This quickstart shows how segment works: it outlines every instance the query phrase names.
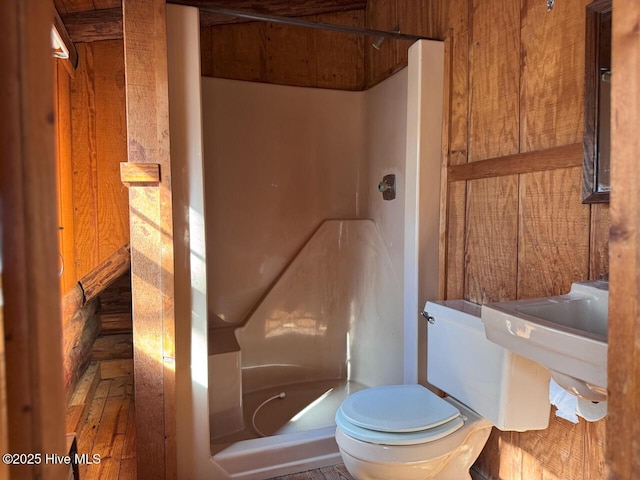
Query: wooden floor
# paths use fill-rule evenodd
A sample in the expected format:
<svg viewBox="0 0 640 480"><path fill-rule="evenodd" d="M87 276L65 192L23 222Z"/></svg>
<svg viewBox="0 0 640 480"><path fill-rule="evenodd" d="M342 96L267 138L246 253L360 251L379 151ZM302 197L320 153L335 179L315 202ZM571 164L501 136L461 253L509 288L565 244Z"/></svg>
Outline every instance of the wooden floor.
<svg viewBox="0 0 640 480"><path fill-rule="evenodd" d="M75 429L80 432L77 439L78 455L87 454L90 460L99 455L100 463L79 464L80 478L84 480L94 479L123 480L136 479L136 445L135 412L133 394L133 376L129 374L110 378L100 378L91 397L87 399L88 405L88 411L85 421Z"/></svg>
<svg viewBox="0 0 640 480"><path fill-rule="evenodd" d="M344 465L335 465L305 472L278 477L271 480L353 480L353 477L349 474Z"/></svg>
<svg viewBox="0 0 640 480"><path fill-rule="evenodd" d="M103 361L91 366L76 390L75 396L67 415L68 431L80 432L77 438L78 454L88 454L90 460L95 455L99 455L100 463L79 465L80 479L85 480L101 479L108 480L129 480L136 479L136 436L133 388L133 376L127 363L122 361ZM337 465L300 473L282 476L271 480L354 480L343 465ZM80 416L87 418L83 421L75 419Z"/></svg>

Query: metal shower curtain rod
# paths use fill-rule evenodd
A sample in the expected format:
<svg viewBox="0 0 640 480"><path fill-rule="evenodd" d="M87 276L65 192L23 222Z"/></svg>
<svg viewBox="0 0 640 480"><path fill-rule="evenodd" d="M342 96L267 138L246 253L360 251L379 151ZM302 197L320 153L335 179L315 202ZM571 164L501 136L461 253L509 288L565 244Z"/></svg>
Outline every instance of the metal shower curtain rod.
<svg viewBox="0 0 640 480"><path fill-rule="evenodd" d="M198 7L200 11L248 19L257 21L270 22L281 24L310 28L334 31L358 35L364 35L402 40L415 41L424 39L427 40L433 40L432 38L421 36L389 31L376 30L363 28L319 22L312 22L293 17L287 17L222 8Z"/></svg>

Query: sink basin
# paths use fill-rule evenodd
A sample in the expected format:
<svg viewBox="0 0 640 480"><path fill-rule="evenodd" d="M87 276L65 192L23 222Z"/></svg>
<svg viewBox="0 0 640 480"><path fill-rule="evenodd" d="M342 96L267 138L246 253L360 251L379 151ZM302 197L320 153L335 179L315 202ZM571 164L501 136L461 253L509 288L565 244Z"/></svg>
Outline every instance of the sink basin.
<svg viewBox="0 0 640 480"><path fill-rule="evenodd" d="M488 339L516 353L546 366L557 383L572 394L591 401L606 401L607 369L608 282L602 281L573 283L569 294L554 297L487 304L482 307L481 316Z"/></svg>

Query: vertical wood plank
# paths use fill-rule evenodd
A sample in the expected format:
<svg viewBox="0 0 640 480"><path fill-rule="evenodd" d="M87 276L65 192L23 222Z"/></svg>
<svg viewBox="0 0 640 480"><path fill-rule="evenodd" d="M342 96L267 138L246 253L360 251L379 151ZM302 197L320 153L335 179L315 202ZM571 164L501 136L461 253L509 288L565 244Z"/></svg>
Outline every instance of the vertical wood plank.
<svg viewBox="0 0 640 480"><path fill-rule="evenodd" d="M450 164L455 165L468 162L469 115L469 13L467 0L454 0L449 7L450 13L449 23L453 40L453 67L451 108L450 143L451 153Z"/></svg>
<svg viewBox="0 0 640 480"><path fill-rule="evenodd" d="M202 75L250 81L267 81L266 24L262 22L251 22L242 24L213 27L207 27L202 30L207 31L211 39L210 43L211 53L206 52L202 60L203 64ZM207 42L200 48L207 48Z"/></svg>
<svg viewBox="0 0 640 480"><path fill-rule="evenodd" d="M445 40L444 47L444 72L443 95L442 136L440 171L440 192L439 231L438 286L438 299L443 300L447 297L447 284L448 232L449 184L447 175L449 162L450 138L451 98L452 70L453 66L452 57L452 37L450 36Z"/></svg>
<svg viewBox="0 0 640 480"><path fill-rule="evenodd" d="M79 62L75 77L71 84L72 159L73 173L74 238L76 266L76 274L80 278L90 272L93 267L99 264L99 253L97 189L97 157L95 124L96 120L95 99L93 44L78 44L78 50Z"/></svg>
<svg viewBox="0 0 640 480"><path fill-rule="evenodd" d="M605 457L606 437L606 419L596 422L585 422L584 443L584 471L583 478L588 479L607 479L607 473Z"/></svg>
<svg viewBox="0 0 640 480"><path fill-rule="evenodd" d="M428 16L428 6L427 2L417 2L410 0L396 0L397 19L397 23L402 33L427 36L432 37L431 33L428 30L427 22ZM396 48L396 65L404 67L408 64L408 49L415 42L407 41L395 40Z"/></svg>
<svg viewBox="0 0 640 480"><path fill-rule="evenodd" d="M487 443L474 465L474 469L488 479L499 479L520 480L520 467L518 451L517 447L513 443L513 437L515 434L511 432L503 432L493 427Z"/></svg>
<svg viewBox="0 0 640 480"><path fill-rule="evenodd" d="M124 0L123 11L127 104L128 158L130 162L159 163L162 176L160 186L129 188L129 195L132 260L134 351L138 442L137 455L138 474L140 478L176 478L175 428L174 341L175 334L173 296L173 248L170 151L169 144L165 2L161 0Z"/></svg>
<svg viewBox="0 0 640 480"><path fill-rule="evenodd" d="M319 88L337 88L352 90L362 90L364 86L364 36L327 31L318 30L314 32L315 47L315 60L316 81L315 86ZM320 22L364 28L365 22L364 10L355 10L353 11L319 15L315 18Z"/></svg>
<svg viewBox="0 0 640 480"><path fill-rule="evenodd" d="M511 300L516 299L517 269L518 209L518 176L507 176L468 181L466 226L465 233L465 283L464 298L477 303Z"/></svg>
<svg viewBox="0 0 640 480"><path fill-rule="evenodd" d="M212 27L204 27L200 29L200 42L201 76L213 76L213 65L214 61L213 52L213 45L212 41L213 29Z"/></svg>
<svg viewBox="0 0 640 480"><path fill-rule="evenodd" d="M549 425L547 430L525 432L517 434L518 446L522 454L521 476L522 480L538 479L542 480L551 479L567 479L580 478L583 471L583 465L585 420L580 419L580 423L574 424L555 416L555 408L552 409Z"/></svg>
<svg viewBox="0 0 640 480"><path fill-rule="evenodd" d="M66 292L75 285L79 278L76 273L74 234L73 185L73 175L71 145L71 117L70 78L67 70L57 63L57 87L56 91L57 101L57 135L58 143L60 219L61 236L60 252L62 256L64 268L62 278L62 293Z"/></svg>
<svg viewBox="0 0 640 480"><path fill-rule="evenodd" d="M588 279L589 245L589 206L581 204L581 167L569 169L562 169L521 175L520 184L518 256L518 298L532 298L565 294L569 291L572 282Z"/></svg>
<svg viewBox="0 0 640 480"><path fill-rule="evenodd" d="M633 478L640 470L640 422L636 421L640 412L640 340L640 278L638 274L640 267L640 185L637 167L640 145L638 130L640 123L640 85L637 80L640 76L640 2L626 0L613 0L612 67L613 76L612 87L611 176L612 189L611 196L609 337L608 362L608 383L609 397L607 423L607 431L615 433L607 435L607 462L610 468L610 479L622 479Z"/></svg>
<svg viewBox="0 0 640 480"><path fill-rule="evenodd" d="M2 275L4 345L7 368L6 372L8 452L38 452L64 455L66 450L59 281L57 274L57 239L53 92L52 83L53 65L50 46L50 32L53 10L52 1L14 0L3 3L0 25L5 49L0 78L0 145L0 204ZM61 479L65 473L65 466L43 462L39 465L9 466L10 477L17 479Z"/></svg>
<svg viewBox="0 0 640 480"><path fill-rule="evenodd" d="M533 0L524 0L522 8L522 74L520 100L521 127L520 134L521 152L540 150L557 146L582 142L583 130L584 92L585 6L591 0L567 0L557 3L551 12L547 12L546 3Z"/></svg>
<svg viewBox="0 0 640 480"><path fill-rule="evenodd" d="M103 262L129 241L128 194L126 187L120 182L120 162L125 161L127 154L123 42L117 41L95 42L93 48L94 62L95 114L97 186L96 192L99 245L98 261Z"/></svg>
<svg viewBox="0 0 640 480"><path fill-rule="evenodd" d="M0 302L0 451L5 452L9 452L8 438L7 397L6 372L6 361L4 333L4 317L3 312L4 308L2 299ZM0 465L0 480L9 480L9 465L3 462ZM2 272L0 268L0 299L3 294L2 281Z"/></svg>
<svg viewBox="0 0 640 480"><path fill-rule="evenodd" d="M475 161L519 152L519 121L520 31L519 2L496 0L472 0L472 8L470 58L470 116L469 159Z"/></svg>
<svg viewBox="0 0 640 480"><path fill-rule="evenodd" d="M609 211L609 204L591 204L591 211L590 244L589 263L589 279L593 280L607 278L609 273L609 230L610 226Z"/></svg>
<svg viewBox="0 0 640 480"><path fill-rule="evenodd" d="M467 196L466 182L453 182L449 184L448 191L447 226L447 235L446 284L446 298L451 299L458 299L463 298L464 294L465 276L465 236L466 194Z"/></svg>
<svg viewBox="0 0 640 480"><path fill-rule="evenodd" d="M266 79L268 83L288 84L312 87L317 84L317 77L316 64L314 60L316 53L316 47L313 35L307 29L299 27L295 28L285 25L273 23L265 23L266 45L266 56L268 60L266 72Z"/></svg>

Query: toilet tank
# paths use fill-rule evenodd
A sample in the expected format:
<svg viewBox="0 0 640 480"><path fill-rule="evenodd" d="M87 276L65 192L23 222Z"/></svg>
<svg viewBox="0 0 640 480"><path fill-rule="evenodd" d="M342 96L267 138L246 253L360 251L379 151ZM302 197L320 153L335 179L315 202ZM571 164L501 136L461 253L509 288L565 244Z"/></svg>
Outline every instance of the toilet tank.
<svg viewBox="0 0 640 480"><path fill-rule="evenodd" d="M548 395L550 376L548 370L539 364L518 355L486 339L483 323L480 318L481 306L462 300L451 300L440 302L427 302L425 310L434 320L428 323L427 376L430 383L475 411L501 430L520 431L547 429L549 420L550 404Z"/></svg>

